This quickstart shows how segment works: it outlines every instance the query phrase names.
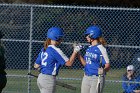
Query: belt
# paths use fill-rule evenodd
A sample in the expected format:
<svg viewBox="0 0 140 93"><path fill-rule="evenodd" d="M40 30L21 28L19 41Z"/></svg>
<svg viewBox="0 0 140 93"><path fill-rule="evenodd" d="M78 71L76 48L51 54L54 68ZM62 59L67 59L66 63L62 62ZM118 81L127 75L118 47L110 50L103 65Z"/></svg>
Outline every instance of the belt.
<svg viewBox="0 0 140 93"><path fill-rule="evenodd" d="M53 75L41 73L41 74L46 75L52 76L56 77L56 75Z"/></svg>
<svg viewBox="0 0 140 93"><path fill-rule="evenodd" d="M97 75L93 75L85 74L85 76L99 76Z"/></svg>

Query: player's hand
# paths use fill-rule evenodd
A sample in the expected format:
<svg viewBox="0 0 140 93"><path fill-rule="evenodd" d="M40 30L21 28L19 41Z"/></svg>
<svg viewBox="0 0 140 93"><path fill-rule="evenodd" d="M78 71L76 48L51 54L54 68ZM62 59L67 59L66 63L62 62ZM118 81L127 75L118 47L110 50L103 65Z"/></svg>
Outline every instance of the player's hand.
<svg viewBox="0 0 140 93"><path fill-rule="evenodd" d="M98 68L98 73L99 75L103 75L104 73L104 69L102 68Z"/></svg>
<svg viewBox="0 0 140 93"><path fill-rule="evenodd" d="M73 45L74 49L74 53L75 51L76 53L80 51L82 49L82 45Z"/></svg>
<svg viewBox="0 0 140 93"><path fill-rule="evenodd" d="M127 77L130 81L132 79L132 75L130 74L128 74Z"/></svg>
<svg viewBox="0 0 140 93"><path fill-rule="evenodd" d="M140 90L135 90L132 92L136 93L140 93Z"/></svg>

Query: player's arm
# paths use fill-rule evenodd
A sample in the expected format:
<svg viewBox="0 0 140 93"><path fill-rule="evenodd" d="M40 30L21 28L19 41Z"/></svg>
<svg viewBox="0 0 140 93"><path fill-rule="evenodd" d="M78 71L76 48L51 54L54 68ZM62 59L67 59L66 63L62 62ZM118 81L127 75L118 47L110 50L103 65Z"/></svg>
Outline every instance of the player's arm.
<svg viewBox="0 0 140 93"><path fill-rule="evenodd" d="M104 69L105 72L108 72L110 69L110 63L106 63Z"/></svg>
<svg viewBox="0 0 140 93"><path fill-rule="evenodd" d="M34 68L40 72L41 69L39 64L35 63L34 66Z"/></svg>
<svg viewBox="0 0 140 93"><path fill-rule="evenodd" d="M40 66L40 65L35 63L34 66L34 68L38 69Z"/></svg>
<svg viewBox="0 0 140 93"><path fill-rule="evenodd" d="M74 50L72 54L69 59L68 57L67 57L60 48L56 48L56 51L58 52L54 52L53 55L55 58L61 65L70 66L73 64L75 57L76 59L77 52L75 51Z"/></svg>
<svg viewBox="0 0 140 93"><path fill-rule="evenodd" d="M74 50L70 58L65 64L67 66L71 66L73 64L74 60L76 57L77 53L81 50L82 46L80 45L75 45L74 48Z"/></svg>
<svg viewBox="0 0 140 93"><path fill-rule="evenodd" d="M76 58L77 52L73 52L71 56L67 62L64 64L67 66L72 66L73 63L75 58Z"/></svg>
<svg viewBox="0 0 140 93"><path fill-rule="evenodd" d="M38 56L34 64L34 68L38 69L39 67L40 69L41 59L41 51L38 55Z"/></svg>
<svg viewBox="0 0 140 93"><path fill-rule="evenodd" d="M103 52L102 50L103 59L103 63L105 67L104 66L104 71L107 72L110 70L110 64L107 52L106 51L105 49Z"/></svg>
<svg viewBox="0 0 140 93"><path fill-rule="evenodd" d="M78 58L83 66L87 65L86 64L86 62L80 53L78 53Z"/></svg>
<svg viewBox="0 0 140 93"><path fill-rule="evenodd" d="M134 93L140 93L140 90L134 90Z"/></svg>

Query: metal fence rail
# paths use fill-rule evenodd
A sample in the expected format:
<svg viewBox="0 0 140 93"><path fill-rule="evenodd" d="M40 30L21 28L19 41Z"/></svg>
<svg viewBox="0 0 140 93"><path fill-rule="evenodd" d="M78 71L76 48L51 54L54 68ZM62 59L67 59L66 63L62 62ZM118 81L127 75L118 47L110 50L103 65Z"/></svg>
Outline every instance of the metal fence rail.
<svg viewBox="0 0 140 93"><path fill-rule="evenodd" d="M47 31L47 29L53 26L58 26L64 29L65 37L64 41L61 46L61 48L67 56L71 55L73 47L72 46L73 42L76 41L80 43L86 47L89 44L87 44L83 34L85 30L89 25L93 25L93 22L96 21L96 24L100 25L103 31L103 35L107 41L108 45L107 44L107 49L109 56L111 64L111 69L107 76L107 85L104 93L121 93L122 90L121 85L121 77L125 72L126 66L130 64L134 64L139 74L140 65L139 67L140 60L138 60L139 55L140 51L140 38L139 40L140 32L140 8L132 8L98 7L76 6L51 5L40 5L18 4L0 4L0 29L5 35L2 41L5 47L6 51L6 66L7 66L6 70L8 78L8 82L6 88L4 89L4 93L39 93L36 82L36 79L31 77L27 76L27 73L33 73L38 74L34 70L33 65L38 54L40 50L43 45L43 41L45 40L45 34ZM64 66L60 71L59 79L70 84L78 88L77 92L64 89L58 87L57 93L80 93L81 80L83 75L83 70L82 72L83 67L77 58L73 66L69 68ZM115 90L113 86L117 86ZM82 52L84 54L84 48Z"/></svg>

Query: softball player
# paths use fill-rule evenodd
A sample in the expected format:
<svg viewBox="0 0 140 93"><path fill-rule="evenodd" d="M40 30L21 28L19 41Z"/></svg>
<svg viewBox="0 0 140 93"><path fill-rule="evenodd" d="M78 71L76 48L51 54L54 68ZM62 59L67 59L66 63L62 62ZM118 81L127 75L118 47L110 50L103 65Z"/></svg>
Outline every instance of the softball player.
<svg viewBox="0 0 140 93"><path fill-rule="evenodd" d="M122 83L122 87L124 91L123 93L140 93L140 84L138 83L133 83L136 82L140 82L140 76L138 75L137 77L136 73L137 75L135 67L132 65L128 65L127 67L127 71L126 72L123 76L122 79L124 82ZM125 82L126 80L128 82Z"/></svg>
<svg viewBox="0 0 140 93"><path fill-rule="evenodd" d="M109 59L107 54L106 49L104 46L106 43L107 42L103 39L101 29L97 26L91 26L87 28L85 33L86 37L88 43L90 43L90 45L87 49L85 54L83 58L78 52L78 57L84 67L84 76L82 82L81 89L81 93L102 93L103 91L104 84L105 78L105 72L109 71L110 66ZM102 68L98 68L100 67L100 57L102 54L102 60L101 62ZM99 81L99 74L103 75L102 76L102 78L101 76ZM100 83L100 86L97 85Z"/></svg>
<svg viewBox="0 0 140 93"><path fill-rule="evenodd" d="M5 50L3 46L1 44L1 40L0 42L0 93L2 93L3 88L6 86L7 80L5 69L6 68L5 65L5 60L6 62L5 57ZM1 31L0 32L0 40L3 36L3 35Z"/></svg>
<svg viewBox="0 0 140 93"><path fill-rule="evenodd" d="M72 65L77 53L80 49L80 47L78 46L74 47L74 50L69 60L68 57L62 52L60 48L56 47L61 43L62 39L63 35L64 37L63 30L61 28L57 27L53 27L49 29L46 35L47 37L46 41L44 42L44 46L41 50L38 56L34 65L34 68L40 68L40 72L41 72L38 77L37 82L37 84L39 88L41 93L55 93L56 81L56 76L58 75L59 69L62 65L70 66Z"/></svg>

